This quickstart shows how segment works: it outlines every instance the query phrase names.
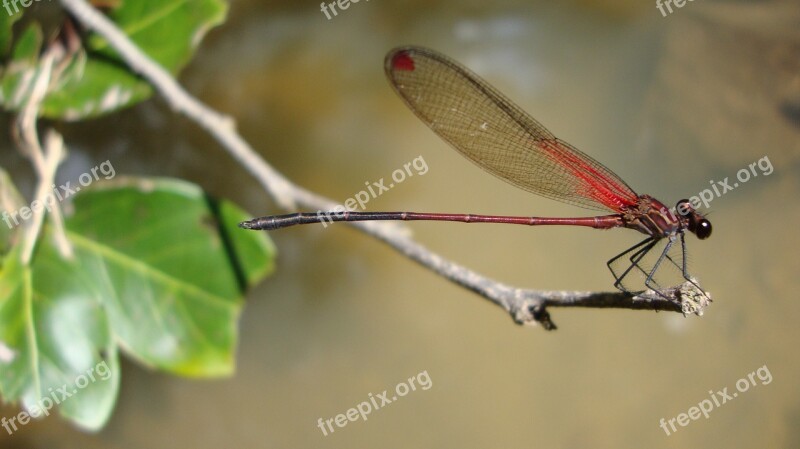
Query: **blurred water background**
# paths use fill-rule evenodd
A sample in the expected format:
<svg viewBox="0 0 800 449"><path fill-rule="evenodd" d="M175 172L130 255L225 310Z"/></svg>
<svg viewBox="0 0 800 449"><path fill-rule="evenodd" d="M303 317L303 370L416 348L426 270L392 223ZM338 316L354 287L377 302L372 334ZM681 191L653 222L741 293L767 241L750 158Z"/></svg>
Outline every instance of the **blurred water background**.
<svg viewBox="0 0 800 449"><path fill-rule="evenodd" d="M384 80L382 59L391 47L415 43L439 50L478 72L560 137L608 165L640 193L649 193L671 205L767 157L773 169L714 199L707 210L715 232L704 242L688 236L691 270L715 298L704 317L634 311L554 309L559 331L517 327L501 309L425 270L381 244L343 225L289 229L271 234L280 251L277 273L249 294L242 320L237 374L228 380L191 381L154 373L125 362L118 408L105 431L84 435L56 417L30 424L12 437L0 435L1 448L279 447L554 448L800 447L800 366L795 345L800 337L797 238L800 147L800 5L795 1L745 2L691 1L664 17L653 3L630 0L515 1L360 1L328 20L316 1L233 1L228 22L211 33L180 81L210 106L236 117L242 135L276 168L298 183L341 202L420 155L430 168L369 202L368 210L400 210L578 217L586 211L522 192L479 170L442 142L409 112ZM65 179L109 158L119 174L170 176L194 180L213 194L235 200L255 215L281 213L256 182L201 129L176 115L158 97L122 113L85 123L60 126L74 158L63 170ZM632 231L412 223L415 238L442 255L505 283L538 289L607 290L614 288L604 262L639 239ZM326 436L316 425L425 370L432 384ZM774 380L756 386L669 436L658 426L709 397L709 390L735 389L736 381L765 365ZM3 161L29 195L33 188L32 172L5 135ZM16 412L5 405L2 417Z"/></svg>

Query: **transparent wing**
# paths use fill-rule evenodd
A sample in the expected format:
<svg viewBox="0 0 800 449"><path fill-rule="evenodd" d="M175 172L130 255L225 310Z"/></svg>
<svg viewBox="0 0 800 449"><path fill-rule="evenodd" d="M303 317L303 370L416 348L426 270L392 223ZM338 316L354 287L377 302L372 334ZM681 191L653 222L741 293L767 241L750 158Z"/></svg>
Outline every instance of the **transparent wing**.
<svg viewBox="0 0 800 449"><path fill-rule="evenodd" d="M414 113L436 133L467 158L492 174L520 188L552 199L590 209L620 212L623 206L636 205L638 195L613 172L581 151L558 139L543 126L493 87L462 65L434 51L418 47L404 47L389 51L385 61L385 71L392 86Z"/></svg>

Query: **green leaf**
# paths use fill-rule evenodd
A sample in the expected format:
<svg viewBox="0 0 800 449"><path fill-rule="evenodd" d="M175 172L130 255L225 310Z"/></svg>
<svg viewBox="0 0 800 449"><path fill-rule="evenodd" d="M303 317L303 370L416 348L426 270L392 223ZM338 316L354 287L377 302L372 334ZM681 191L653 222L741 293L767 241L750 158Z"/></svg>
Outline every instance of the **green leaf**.
<svg viewBox="0 0 800 449"><path fill-rule="evenodd" d="M147 365L188 376L218 376L232 373L238 321L244 290L272 270L274 247L264 234L253 236L243 234L236 224L247 214L229 203L210 200L197 186L181 181L161 179L120 179L101 184L77 196L74 202L75 214L67 219L68 236L73 243L83 269L97 284L94 288L109 289L103 300L115 337L127 353Z"/></svg>
<svg viewBox="0 0 800 449"><path fill-rule="evenodd" d="M152 93L152 88L136 74L131 72L115 51L111 50L107 41L95 35L90 35L81 50L73 56L61 79L52 86L42 105L41 115L46 117L74 121L107 114L135 104L149 97ZM195 50L209 29L223 22L227 11L227 4L221 0L123 0L120 6L111 10L109 16L133 41L143 51L173 74L177 74L193 56ZM26 73L35 69L36 63L26 58L17 58L16 54L7 65L11 77L18 82L20 78L13 73ZM0 99L6 109L18 110L23 99L16 100L7 84L17 85L4 78ZM39 54L41 39L35 53Z"/></svg>
<svg viewBox="0 0 800 449"><path fill-rule="evenodd" d="M36 73L38 66L37 62L43 39L41 27L37 23L33 23L23 32L14 48L10 62L4 67L2 81L0 85L0 102L8 109L19 110L29 94L30 87Z"/></svg>
<svg viewBox="0 0 800 449"><path fill-rule="evenodd" d="M27 268L20 263L17 249L3 258L0 270L0 389L6 401L20 400L32 414L62 396L62 391L71 394L58 405L61 414L87 429L101 429L113 410L119 385L119 350L152 367L187 376L208 377L227 375L233 371L238 318L241 311L243 291L272 271L275 249L265 233L242 232L236 225L248 215L229 202L211 200L197 186L180 181L163 179L117 179L107 182L99 182L75 195L66 220L66 235L74 251L73 259L65 260L57 250L49 226L41 238L32 264Z"/></svg>
<svg viewBox="0 0 800 449"><path fill-rule="evenodd" d="M0 361L4 365L0 379L0 389L6 401L21 399L25 409L30 416L36 417L54 412L54 407L58 406L61 414L84 428L92 430L100 428L108 419L116 399L119 383L119 363L114 342L97 293L87 292L80 266L62 261L49 244L45 244L32 267L25 267L19 261L18 251L14 251L4 260L0 280L0 341L11 360Z"/></svg>

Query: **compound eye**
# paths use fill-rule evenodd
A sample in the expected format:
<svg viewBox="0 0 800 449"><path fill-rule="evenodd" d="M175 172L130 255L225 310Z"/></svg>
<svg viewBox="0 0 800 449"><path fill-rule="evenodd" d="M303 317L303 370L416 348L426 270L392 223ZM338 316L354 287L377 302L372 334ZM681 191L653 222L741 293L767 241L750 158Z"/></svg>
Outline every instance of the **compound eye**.
<svg viewBox="0 0 800 449"><path fill-rule="evenodd" d="M706 219L702 219L696 224L694 232L699 239L706 239L711 235L712 229L711 223Z"/></svg>

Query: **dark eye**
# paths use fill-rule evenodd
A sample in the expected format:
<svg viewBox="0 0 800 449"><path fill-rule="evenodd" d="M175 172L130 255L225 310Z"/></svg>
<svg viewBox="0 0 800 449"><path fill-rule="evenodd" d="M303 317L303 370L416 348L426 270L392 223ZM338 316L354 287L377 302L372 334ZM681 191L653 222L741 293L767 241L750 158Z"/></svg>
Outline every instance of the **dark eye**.
<svg viewBox="0 0 800 449"><path fill-rule="evenodd" d="M703 239L707 238L711 235L712 229L711 223L706 219L701 219L695 226L694 232L699 239Z"/></svg>

